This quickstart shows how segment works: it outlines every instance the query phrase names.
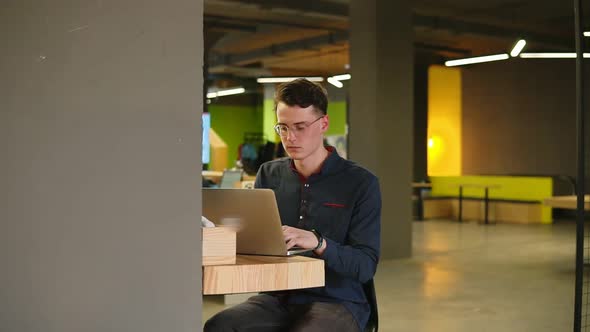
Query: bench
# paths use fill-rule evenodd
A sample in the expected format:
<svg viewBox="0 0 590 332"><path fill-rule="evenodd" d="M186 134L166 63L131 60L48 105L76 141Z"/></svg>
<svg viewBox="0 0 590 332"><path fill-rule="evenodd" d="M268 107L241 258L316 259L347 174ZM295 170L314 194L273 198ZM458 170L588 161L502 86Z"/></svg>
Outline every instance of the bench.
<svg viewBox="0 0 590 332"><path fill-rule="evenodd" d="M465 219L473 219L480 220L486 223L490 221L501 222L528 223L552 223L551 209L543 204L543 199L551 196L553 181L551 177L497 176L433 176L430 178L432 185L432 190L429 197L424 197L424 218L453 218L461 221Z"/></svg>
<svg viewBox="0 0 590 332"><path fill-rule="evenodd" d="M534 223L539 223L542 219L542 202L538 201L509 200L503 199L489 199L488 214L488 222ZM429 219L442 218L459 220L459 197L424 197L424 218ZM483 198L477 197L463 197L461 216L461 220L482 220L485 224L485 203Z"/></svg>

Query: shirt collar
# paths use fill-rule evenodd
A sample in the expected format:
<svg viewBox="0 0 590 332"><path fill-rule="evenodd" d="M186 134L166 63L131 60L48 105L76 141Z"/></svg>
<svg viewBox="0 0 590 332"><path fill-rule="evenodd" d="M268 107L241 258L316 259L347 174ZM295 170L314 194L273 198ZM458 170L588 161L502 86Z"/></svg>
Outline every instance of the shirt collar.
<svg viewBox="0 0 590 332"><path fill-rule="evenodd" d="M329 153L327 157L324 161L319 171L320 172L315 173L310 176L328 175L336 169L338 162L341 158L338 154L336 149L332 146L326 145L325 148ZM295 168L294 160L290 158L290 164L291 170L295 172L299 177L301 181L305 182L307 179L297 171L296 166Z"/></svg>

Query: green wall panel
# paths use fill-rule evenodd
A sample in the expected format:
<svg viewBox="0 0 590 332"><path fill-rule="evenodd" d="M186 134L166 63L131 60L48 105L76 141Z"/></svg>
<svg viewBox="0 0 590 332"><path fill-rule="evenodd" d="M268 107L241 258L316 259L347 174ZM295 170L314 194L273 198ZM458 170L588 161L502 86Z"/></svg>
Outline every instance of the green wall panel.
<svg viewBox="0 0 590 332"><path fill-rule="evenodd" d="M328 108L328 113L330 121L330 126L326 134L327 136L336 135L344 135L346 132L346 102L341 101L339 102L333 102L329 103Z"/></svg>
<svg viewBox="0 0 590 332"><path fill-rule="evenodd" d="M250 106L218 105L212 104L207 107L211 116L211 126L226 143L228 146L228 168L234 167L237 156L239 145L243 143L245 132L261 132L262 128L262 108L257 106Z"/></svg>

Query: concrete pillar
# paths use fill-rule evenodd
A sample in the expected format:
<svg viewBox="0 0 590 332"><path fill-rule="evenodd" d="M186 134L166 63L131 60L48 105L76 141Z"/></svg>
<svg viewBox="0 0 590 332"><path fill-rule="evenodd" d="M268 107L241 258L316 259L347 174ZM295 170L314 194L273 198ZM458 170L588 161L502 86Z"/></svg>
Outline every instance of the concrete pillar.
<svg viewBox="0 0 590 332"><path fill-rule="evenodd" d="M200 229L201 201L201 139L203 28L202 0L173 0L165 2L149 0L91 1L12 1L0 10L0 38L3 42L0 63L0 188L0 330L10 332L199 331L201 327L201 244Z"/></svg>
<svg viewBox="0 0 590 332"><path fill-rule="evenodd" d="M413 147L413 33L412 29L410 1L370 0L352 0L350 9L351 29L351 83L349 129L350 158L369 168L379 176L383 198L382 227L382 259L410 257L412 231L411 194Z"/></svg>

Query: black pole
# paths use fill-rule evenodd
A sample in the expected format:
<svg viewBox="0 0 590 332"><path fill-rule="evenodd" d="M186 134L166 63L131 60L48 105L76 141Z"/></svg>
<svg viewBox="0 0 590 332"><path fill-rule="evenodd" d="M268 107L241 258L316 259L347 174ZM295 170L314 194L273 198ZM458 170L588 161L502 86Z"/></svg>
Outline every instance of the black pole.
<svg viewBox="0 0 590 332"><path fill-rule="evenodd" d="M585 172L585 158L584 135L585 128L584 117L584 109L583 52L583 26L582 17L583 13L581 0L574 0L575 26L576 66L576 94L577 98L576 103L577 131L577 182L578 186L577 190L576 231L576 269L575 292L574 332L581 332L582 322L582 300L584 271L584 216Z"/></svg>
<svg viewBox="0 0 590 332"><path fill-rule="evenodd" d="M460 222L462 222L462 212L463 190L463 186L459 186L459 203L458 220Z"/></svg>
<svg viewBox="0 0 590 332"><path fill-rule="evenodd" d="M488 203L489 205L489 187L485 187L485 196L484 200L485 216L485 225L488 225L488 220L489 208Z"/></svg>

